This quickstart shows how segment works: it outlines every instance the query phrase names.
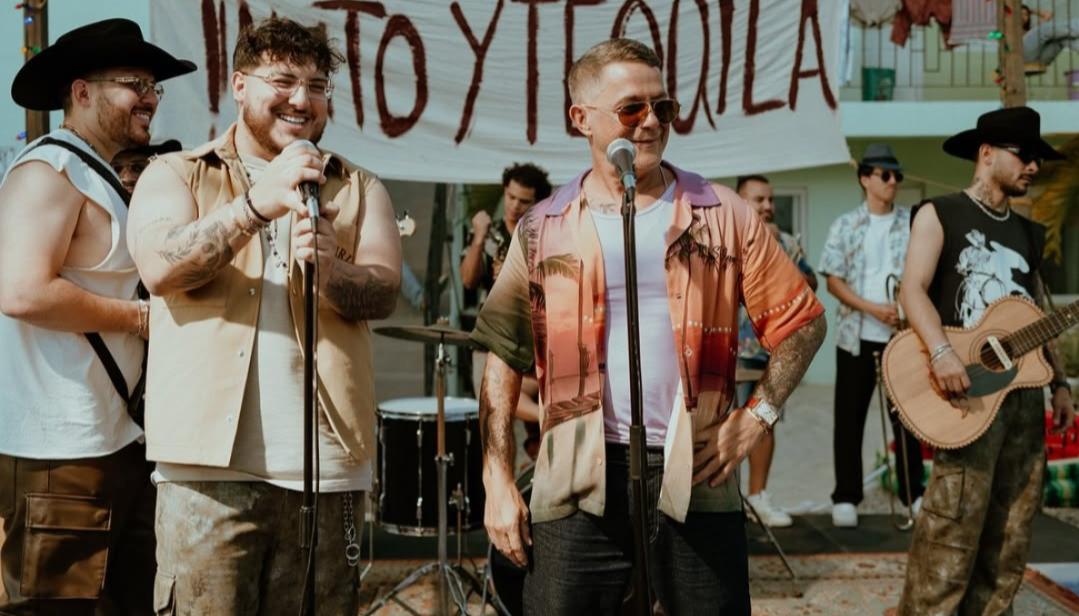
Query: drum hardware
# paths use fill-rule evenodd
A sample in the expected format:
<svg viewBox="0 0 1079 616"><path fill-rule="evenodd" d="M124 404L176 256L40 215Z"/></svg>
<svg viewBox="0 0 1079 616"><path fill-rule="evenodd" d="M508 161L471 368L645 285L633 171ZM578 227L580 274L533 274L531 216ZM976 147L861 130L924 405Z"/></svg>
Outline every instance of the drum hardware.
<svg viewBox="0 0 1079 616"><path fill-rule="evenodd" d="M776 550L783 564L787 570L791 578L792 583L798 583L797 575L789 562L783 549L772 531L758 514L753 506L743 493L741 497L743 505L748 508L750 512L768 538L770 542Z"/></svg>
<svg viewBox="0 0 1079 616"><path fill-rule="evenodd" d="M883 444L883 453L889 478L894 477L898 478L898 474L894 472L891 460L888 455L887 425L889 422L885 408L885 399L887 391L884 385L881 364L881 355L879 351L874 353L876 371L879 409L881 417L881 424ZM909 468L905 434L896 434L893 429L893 438L898 444L902 459L907 497L908 516L904 519L893 523L896 529L900 531L909 531L914 525L914 518L912 493L910 485ZM890 493L889 502L891 516L895 519L899 517L896 511L895 502L898 492L898 485L895 490Z"/></svg>
<svg viewBox="0 0 1079 616"><path fill-rule="evenodd" d="M391 600L404 605L397 595L430 573L436 573L438 581L437 615L446 616L450 614L451 600L456 613L467 614L467 596L463 587L467 581L471 593L481 594L480 581L461 565L463 522L462 514L468 514L465 493L468 489L467 476L455 489L453 502L457 503L458 564L450 564L447 552L449 495L447 488L449 467L455 458L446 448L446 410L445 377L450 361L445 348L447 344L471 346L467 333L441 325L427 326L379 327L374 329L375 333L405 340L437 344L435 361L436 427L436 453L434 457L437 474L436 498L438 515L437 531L438 543L437 560L423 565L413 571L387 594L372 605L366 614L374 614ZM423 484L421 470L418 474L417 525L422 530L423 520L422 496ZM422 469L423 422L416 428L419 461L418 468ZM468 463L467 446L472 440L466 436L465 467ZM383 464L381 473L384 481L387 467ZM380 434L384 426L380 424ZM482 596L486 601L486 591Z"/></svg>

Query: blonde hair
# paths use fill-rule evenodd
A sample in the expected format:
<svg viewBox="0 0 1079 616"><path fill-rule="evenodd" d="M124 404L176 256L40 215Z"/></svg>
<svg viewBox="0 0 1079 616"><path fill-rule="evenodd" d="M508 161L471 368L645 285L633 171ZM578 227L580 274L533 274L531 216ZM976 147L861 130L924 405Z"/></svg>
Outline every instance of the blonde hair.
<svg viewBox="0 0 1079 616"><path fill-rule="evenodd" d="M581 102L585 90L598 79L601 72L607 65L619 62L638 62L661 70L661 61L652 49L637 40L625 38L614 38L602 42L592 47L573 63L568 74L567 81L571 99L576 104Z"/></svg>

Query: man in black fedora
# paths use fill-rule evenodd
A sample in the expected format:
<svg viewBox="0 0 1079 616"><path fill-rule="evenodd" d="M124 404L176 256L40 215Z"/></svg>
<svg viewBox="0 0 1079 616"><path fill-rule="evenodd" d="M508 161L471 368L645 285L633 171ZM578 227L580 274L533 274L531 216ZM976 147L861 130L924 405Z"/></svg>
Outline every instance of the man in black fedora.
<svg viewBox="0 0 1079 616"><path fill-rule="evenodd" d="M183 150L182 145L177 139L170 139L160 143L137 146L120 151L114 156L110 163L124 187L129 193L133 193L136 184L139 177L151 160L160 155Z"/></svg>
<svg viewBox="0 0 1079 616"><path fill-rule="evenodd" d="M0 512L6 536L0 549L4 598L0 599L0 614L144 614L153 612L154 548L154 489L150 483L137 402L149 325L147 302L138 298L138 275L126 245L127 193L108 164L119 150L148 144L150 123L163 92L161 81L196 70L194 66L145 41L137 24L125 19L108 19L69 31L23 66L12 83L12 98L23 107L36 110L64 110L62 127L33 142L15 159L0 185L0 375Z"/></svg>
<svg viewBox="0 0 1079 616"><path fill-rule="evenodd" d="M909 239L910 208L895 205L898 189L903 179L902 165L888 144L869 144L857 166L857 178L865 199L859 207L840 217L831 225L818 270L826 276L827 289L839 302L836 326L836 373L844 375L847 385L835 389L833 455L836 484L831 497L833 502L832 519L835 527L853 527L858 525L857 507L863 498L862 444L867 414L876 385L875 352L882 352L899 322L892 282L901 275ZM900 500L916 511L920 504L922 465L921 455L907 456L906 464L897 465L898 485L907 485L906 477L910 475L911 494L899 489ZM908 451L919 452L917 441L893 418L893 433L899 438L906 438Z"/></svg>
<svg viewBox="0 0 1079 616"><path fill-rule="evenodd" d="M913 219L910 242L919 249L908 252L900 299L910 322L930 354L931 373L940 391L954 398L964 398L971 384L962 362L945 338L944 326L969 327L976 325L988 305L1006 295L1022 295L1042 303L1044 295L1039 275L1045 228L1012 212L1008 199L1026 194L1043 160L1064 158L1041 138L1038 113L1020 106L986 113L979 118L976 128L959 133L944 142L944 152L976 163L972 185L962 192L935 197L917 209ZM1030 545L1032 520L1041 503L1044 467L1044 400L1042 388L1016 390L1007 396L988 431L972 443L956 450L936 450L931 476L912 542L899 614L969 614L990 615L1010 613L1011 602L1021 582ZM1054 425L1059 431L1074 423L1073 401L1060 362L1048 348L1044 350L1053 368L1052 401Z"/></svg>

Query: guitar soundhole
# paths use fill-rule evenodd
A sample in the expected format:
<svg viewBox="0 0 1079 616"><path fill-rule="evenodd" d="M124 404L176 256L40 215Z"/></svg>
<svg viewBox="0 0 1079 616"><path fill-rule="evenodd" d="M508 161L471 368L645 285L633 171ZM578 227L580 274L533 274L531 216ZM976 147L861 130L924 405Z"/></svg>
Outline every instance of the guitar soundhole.
<svg viewBox="0 0 1079 616"><path fill-rule="evenodd" d="M985 341L982 345L979 352L980 363L986 368L995 372L1003 372L1005 369L997 354L989 343ZM1008 356L1012 358L1013 354L1010 345L1001 340L1001 345Z"/></svg>

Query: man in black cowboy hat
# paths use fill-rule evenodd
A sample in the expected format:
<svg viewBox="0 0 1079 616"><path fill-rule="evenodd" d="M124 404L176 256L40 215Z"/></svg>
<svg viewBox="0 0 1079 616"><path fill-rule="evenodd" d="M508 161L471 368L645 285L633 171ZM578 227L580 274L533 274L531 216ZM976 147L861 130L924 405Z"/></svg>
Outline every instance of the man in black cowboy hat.
<svg viewBox="0 0 1079 616"><path fill-rule="evenodd" d="M177 139L170 139L158 144L151 144L129 148L118 152L109 163L119 178L121 183L129 193L133 193L136 184L139 177L151 160L157 156L168 153L182 151L182 145Z"/></svg>
<svg viewBox="0 0 1079 616"><path fill-rule="evenodd" d="M1038 273L1044 242L1044 227L1012 213L1008 199L1026 194L1043 160L1064 158L1041 138L1038 113L1022 106L985 113L978 119L977 127L948 138L943 147L946 153L975 162L974 182L963 192L933 198L915 212L910 241L919 248L908 252L900 297L909 321L930 352L932 376L941 391L952 397L963 398L971 384L962 362L945 338L944 326L974 327L990 303L1009 294L1023 295L1041 302L1044 292ZM936 451L930 480L912 540L904 592L898 611L902 614L1006 614L1022 579L1031 540L1031 523L1041 501L1044 466L1043 392L1039 389L1016 390L1006 397L998 414L986 433L962 449ZM1053 368L1052 395L1053 419L1058 430L1074 423L1073 401L1059 361L1047 347L1045 352Z"/></svg>
<svg viewBox="0 0 1079 616"><path fill-rule="evenodd" d="M29 144L13 163L0 186L0 372L0 511L6 537L0 550L5 598L0 599L1 614L92 614L96 612L151 613L154 574L153 493L136 413L128 413L141 375L148 325L148 305L137 297L138 275L125 241L127 195L107 163L120 150L149 143L149 125L163 92L160 81L196 70L193 63L176 58L144 40L135 22L113 18L70 31L25 64L11 84L14 101L30 110L64 110L62 127Z"/></svg>

